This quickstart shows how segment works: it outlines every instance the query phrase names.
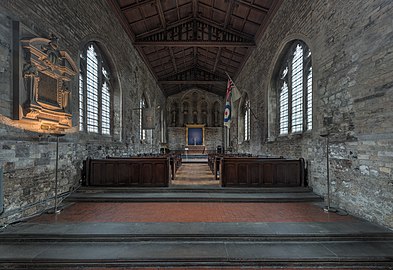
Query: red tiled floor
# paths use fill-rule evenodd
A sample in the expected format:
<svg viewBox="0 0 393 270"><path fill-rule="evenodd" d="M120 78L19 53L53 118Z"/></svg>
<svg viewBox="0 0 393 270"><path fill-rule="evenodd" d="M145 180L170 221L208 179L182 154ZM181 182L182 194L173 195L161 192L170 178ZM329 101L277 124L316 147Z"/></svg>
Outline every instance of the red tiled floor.
<svg viewBox="0 0 393 270"><path fill-rule="evenodd" d="M65 209L58 216L45 214L31 220L31 222L41 222L45 223L56 222L158 222L332 222L343 221L354 222L357 220L350 216L341 216L334 213L325 213L320 207L313 203L186 203L168 203L163 202L159 203L78 203L70 207Z"/></svg>

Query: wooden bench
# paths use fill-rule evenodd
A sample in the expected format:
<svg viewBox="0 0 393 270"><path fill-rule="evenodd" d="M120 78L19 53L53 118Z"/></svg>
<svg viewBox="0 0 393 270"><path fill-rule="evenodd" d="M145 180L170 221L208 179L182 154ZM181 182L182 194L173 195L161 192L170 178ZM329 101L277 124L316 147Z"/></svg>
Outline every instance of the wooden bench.
<svg viewBox="0 0 393 270"><path fill-rule="evenodd" d="M180 168L182 164L182 160L181 153L179 152L174 152L169 154L171 170L171 179L174 180L175 180L176 173L179 168Z"/></svg>
<svg viewBox="0 0 393 270"><path fill-rule="evenodd" d="M277 158L242 157L231 157L223 156L220 160L220 171L221 185L224 187L283 187L304 186L305 180L305 168L304 159L295 160L291 159Z"/></svg>
<svg viewBox="0 0 393 270"><path fill-rule="evenodd" d="M148 187L166 187L169 185L170 171L170 158L167 156L157 157L155 156L147 157L109 157L105 159L86 159L86 185L93 186L105 186Z"/></svg>

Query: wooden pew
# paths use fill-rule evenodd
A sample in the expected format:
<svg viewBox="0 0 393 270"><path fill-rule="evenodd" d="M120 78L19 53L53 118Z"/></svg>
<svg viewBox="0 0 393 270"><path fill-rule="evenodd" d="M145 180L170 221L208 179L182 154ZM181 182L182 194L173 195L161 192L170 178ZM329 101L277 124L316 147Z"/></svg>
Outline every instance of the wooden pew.
<svg viewBox="0 0 393 270"><path fill-rule="evenodd" d="M95 186L114 186L137 187L166 187L169 185L170 171L170 160L168 156L164 156L160 157L156 156L146 156L142 157L109 157L105 159L86 159L86 185Z"/></svg>
<svg viewBox="0 0 393 270"><path fill-rule="evenodd" d="M222 157L222 154L209 154L208 157L208 164L210 169L215 177L215 180L218 180L220 177L220 161Z"/></svg>
<svg viewBox="0 0 393 270"><path fill-rule="evenodd" d="M171 173L171 179L174 180L175 180L176 173L178 169L179 169L182 164L182 160L181 153L179 152L176 152L169 154L170 161Z"/></svg>
<svg viewBox="0 0 393 270"><path fill-rule="evenodd" d="M208 155L208 164L210 169L215 176L215 180L221 179L220 178L220 170L221 172L220 166L221 160L224 156L227 157L253 157L251 156L253 155L244 153L232 154L227 154L215 153L211 153L209 154Z"/></svg>
<svg viewBox="0 0 393 270"><path fill-rule="evenodd" d="M220 163L220 167L221 185L224 187L283 187L304 186L305 168L304 159L295 160L291 159L277 158L242 157L234 157L222 156Z"/></svg>

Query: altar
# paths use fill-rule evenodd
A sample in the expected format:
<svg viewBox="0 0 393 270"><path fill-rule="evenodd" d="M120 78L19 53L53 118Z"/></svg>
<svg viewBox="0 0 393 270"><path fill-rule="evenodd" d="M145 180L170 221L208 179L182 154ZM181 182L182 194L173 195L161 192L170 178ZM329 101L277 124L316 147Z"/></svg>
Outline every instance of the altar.
<svg viewBox="0 0 393 270"><path fill-rule="evenodd" d="M185 142L186 140L186 153L189 155L201 155L206 154L205 151L205 125L197 124L187 124L186 127Z"/></svg>
<svg viewBox="0 0 393 270"><path fill-rule="evenodd" d="M171 151L186 151L186 148L188 148L188 153L202 154L203 150L205 155L209 151L215 151L216 147L223 144L222 133L222 127L210 127L200 124L189 124L182 127L168 127L168 139L167 143L168 147Z"/></svg>

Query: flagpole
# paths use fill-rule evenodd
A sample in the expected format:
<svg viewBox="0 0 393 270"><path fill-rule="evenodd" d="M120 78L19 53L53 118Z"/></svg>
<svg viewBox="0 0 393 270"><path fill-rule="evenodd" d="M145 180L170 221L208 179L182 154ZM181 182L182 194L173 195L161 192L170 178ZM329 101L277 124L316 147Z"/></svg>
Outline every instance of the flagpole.
<svg viewBox="0 0 393 270"><path fill-rule="evenodd" d="M228 77L228 79L231 83L231 93L232 101L234 102L241 98L242 97L242 93L240 91L236 86L234 82L227 72L225 72Z"/></svg>
<svg viewBox="0 0 393 270"><path fill-rule="evenodd" d="M227 74L228 79L232 81L233 83L233 81L229 74L225 71L226 76Z"/></svg>

